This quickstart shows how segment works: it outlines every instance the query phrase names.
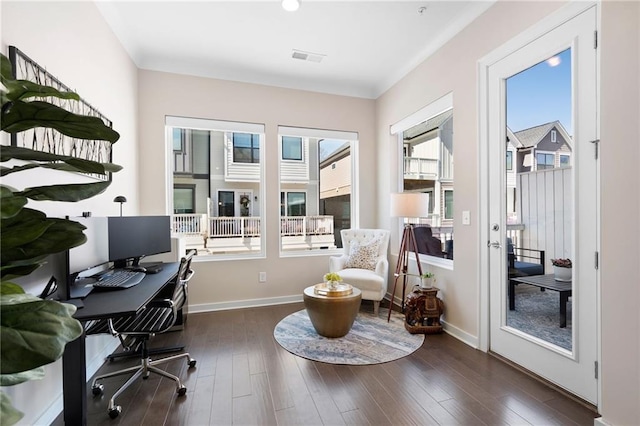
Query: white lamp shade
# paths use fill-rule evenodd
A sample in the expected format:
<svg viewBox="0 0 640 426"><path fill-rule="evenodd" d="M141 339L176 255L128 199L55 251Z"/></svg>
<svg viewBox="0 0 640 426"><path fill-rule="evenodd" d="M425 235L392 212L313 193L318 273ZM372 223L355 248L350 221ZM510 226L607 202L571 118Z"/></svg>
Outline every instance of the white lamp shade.
<svg viewBox="0 0 640 426"><path fill-rule="evenodd" d="M428 217L429 213L429 195L426 193L392 193L391 196L390 215L393 217L415 218Z"/></svg>

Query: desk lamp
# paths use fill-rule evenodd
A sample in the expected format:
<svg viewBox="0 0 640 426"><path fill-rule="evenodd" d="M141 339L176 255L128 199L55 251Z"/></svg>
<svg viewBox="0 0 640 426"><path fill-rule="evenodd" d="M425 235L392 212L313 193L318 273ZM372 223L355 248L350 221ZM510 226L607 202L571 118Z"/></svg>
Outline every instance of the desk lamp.
<svg viewBox="0 0 640 426"><path fill-rule="evenodd" d="M405 222L398 256L398 260L394 276L394 284L391 296L392 302L395 295L396 286L399 278L403 276L402 307L404 310L404 302L406 286L406 282L409 260L409 253L413 251L415 256L418 273L422 276L422 268L419 260L418 251L414 229L414 224L410 222ZM427 217L429 213L429 197L427 193L391 193L391 208L390 215L393 217L399 217L409 219L417 219L423 217ZM389 308L388 322L389 321L391 312L391 308Z"/></svg>
<svg viewBox="0 0 640 426"><path fill-rule="evenodd" d="M117 202L120 203L120 215L122 218L122 207L123 203L126 203L127 201L126 197L122 196L118 196L114 198L113 202Z"/></svg>

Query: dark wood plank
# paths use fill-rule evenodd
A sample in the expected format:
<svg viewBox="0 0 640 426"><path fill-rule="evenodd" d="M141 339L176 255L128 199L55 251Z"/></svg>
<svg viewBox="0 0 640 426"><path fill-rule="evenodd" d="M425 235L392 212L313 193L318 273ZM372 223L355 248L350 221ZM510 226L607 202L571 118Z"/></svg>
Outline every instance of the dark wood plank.
<svg viewBox="0 0 640 426"><path fill-rule="evenodd" d="M129 378L122 376L104 380L105 396L94 398L88 385L88 425L229 425L234 424L259 425L343 425L447 424L482 425L591 425L597 414L563 394L492 356L472 348L446 334L427 336L424 345L408 357L384 364L365 366L330 365L296 357L280 347L273 337L273 328L284 317L303 308L301 303L236 310L190 314L184 330L156 336L151 346L185 343L189 352L197 361L196 369L188 369L184 359L163 364L162 368L181 377L188 389L186 397L177 397L173 382L152 374L148 380L138 380L117 399L124 411L114 421L107 416L108 397ZM130 359L105 363L99 374L138 364L140 360ZM62 414L52 425L63 426Z"/></svg>

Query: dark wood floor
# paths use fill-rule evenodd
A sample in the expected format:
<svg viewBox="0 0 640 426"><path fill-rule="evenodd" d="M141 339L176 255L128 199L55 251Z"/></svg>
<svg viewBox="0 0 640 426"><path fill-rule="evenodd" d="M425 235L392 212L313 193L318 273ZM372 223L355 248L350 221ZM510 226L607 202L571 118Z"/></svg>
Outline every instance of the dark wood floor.
<svg viewBox="0 0 640 426"><path fill-rule="evenodd" d="M319 425L364 424L397 425L411 424L420 425L450 424L475 425L527 424L546 425L592 425L596 414L578 403L491 356L471 348L446 334L426 336L424 345L410 356L390 363L368 366L345 366L325 364L300 358L281 348L273 338L273 327L288 314L303 308L301 303L285 305L189 315L186 330L161 335L152 341L152 347L184 342L197 362L196 369L188 370L185 362L166 363L166 369L182 377L188 389L186 397L177 397L174 384L153 374L148 380L139 380L118 398L116 403L122 406L122 414L112 421L107 414L108 398L127 379L123 376L104 380L105 396L96 398L88 391L88 425ZM131 359L106 363L99 373L124 368L137 362ZM59 416L53 426L64 424Z"/></svg>

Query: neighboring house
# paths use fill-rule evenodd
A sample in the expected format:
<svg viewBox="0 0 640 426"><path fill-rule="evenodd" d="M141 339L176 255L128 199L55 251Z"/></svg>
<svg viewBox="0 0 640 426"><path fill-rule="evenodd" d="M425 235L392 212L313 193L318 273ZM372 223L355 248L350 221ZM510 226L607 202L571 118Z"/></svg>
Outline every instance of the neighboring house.
<svg viewBox="0 0 640 426"><path fill-rule="evenodd" d="M544 250L546 255L547 268L551 268L550 258L566 256L570 252L571 236L571 227L567 220L570 216L571 204L565 204L565 197L572 193L572 175L571 171L572 139L558 120L515 132L507 127L506 160L506 170L508 235L517 247L531 249ZM561 198L552 194L564 194ZM545 206L541 211L540 206ZM538 183L542 181L544 185Z"/></svg>
<svg viewBox="0 0 640 426"><path fill-rule="evenodd" d="M325 215L333 216L334 224L334 236L337 247L342 247L341 242L340 229L349 229L351 226L351 196L352 192L351 181L352 171L351 146L350 142L347 142L321 160L319 165L320 173L320 214Z"/></svg>
<svg viewBox="0 0 640 426"><path fill-rule="evenodd" d="M506 158L507 214L508 223L517 223L521 220L516 216L519 190L517 187L518 175L523 173L571 166L572 144L572 138L558 120L515 132L507 128Z"/></svg>
<svg viewBox="0 0 640 426"><path fill-rule="evenodd" d="M260 250L260 219L262 204L259 198L261 169L260 134L190 129L172 128L174 195L174 231L187 236L187 246L205 249L210 253L248 251ZM333 239L333 218L320 217L320 198L318 160L320 139L285 136L280 136L280 178L281 232L283 239L283 249L330 248L335 247Z"/></svg>
<svg viewBox="0 0 640 426"><path fill-rule="evenodd" d="M514 134L517 151L516 164L516 172L520 173L558 167L567 167L571 165L572 141L571 137L559 121L555 121L512 133Z"/></svg>
<svg viewBox="0 0 640 426"><path fill-rule="evenodd" d="M429 194L429 210L431 214L428 223L432 226L453 227L453 110L451 109L411 128L403 133L404 179L404 191L417 192L425 192Z"/></svg>

